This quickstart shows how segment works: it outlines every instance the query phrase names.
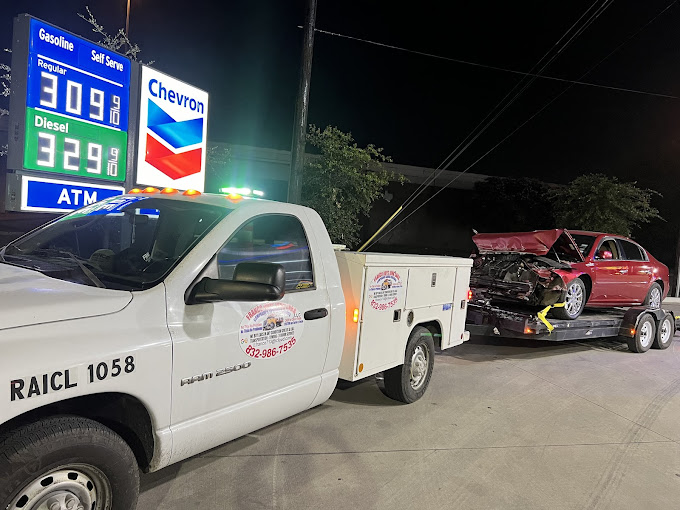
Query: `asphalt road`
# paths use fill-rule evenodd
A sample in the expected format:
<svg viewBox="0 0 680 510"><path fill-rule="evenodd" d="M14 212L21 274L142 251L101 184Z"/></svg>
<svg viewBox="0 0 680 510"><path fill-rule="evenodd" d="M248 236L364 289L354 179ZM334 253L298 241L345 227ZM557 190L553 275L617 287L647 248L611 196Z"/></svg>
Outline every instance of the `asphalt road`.
<svg viewBox="0 0 680 510"><path fill-rule="evenodd" d="M634 354L617 340L559 343L514 341L480 337L437 355L431 385L422 400L410 405L397 404L383 396L373 379L337 388L330 400L321 406L153 474L144 475L138 509L186 510L263 509L453 509L667 509L680 507L680 336L668 350Z"/></svg>

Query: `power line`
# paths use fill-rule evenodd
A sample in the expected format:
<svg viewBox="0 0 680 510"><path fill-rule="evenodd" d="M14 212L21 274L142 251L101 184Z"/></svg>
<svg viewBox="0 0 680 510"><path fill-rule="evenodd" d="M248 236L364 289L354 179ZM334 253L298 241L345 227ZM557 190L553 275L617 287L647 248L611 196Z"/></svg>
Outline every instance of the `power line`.
<svg viewBox="0 0 680 510"><path fill-rule="evenodd" d="M454 182L462 175L468 171L498 147L557 100L565 93L572 88L575 83L572 83L525 121L517 127L485 153L452 179L410 213L398 223L371 243L369 247L377 242L385 236L390 233L432 199ZM679 1L675 0L666 7L620 44L613 50L582 75L579 80L584 78L631 40L638 35L658 18Z"/></svg>
<svg viewBox="0 0 680 510"><path fill-rule="evenodd" d="M569 79L546 75L536 75L531 73L508 68L464 60L406 48L352 36L324 30L318 28L314 31L327 35L343 38L386 48L424 56L466 65L509 73L526 76L535 76L543 79L548 80L610 90L645 95L662 98L671 99L679 99L678 96L628 88ZM303 28L301 25L297 28Z"/></svg>
<svg viewBox="0 0 680 510"><path fill-rule="evenodd" d="M444 161L449 160L446 164L442 163L433 173L429 181L425 181L405 202L410 205L426 188L433 181L457 159L492 123L534 82L538 76L533 76L528 81L474 136L468 141L468 139L505 100L513 91L521 85L525 77L504 97L475 129L453 151L457 153L453 156L449 155ZM586 21L583 25L578 28L575 33L570 35L572 31L593 8L599 2L596 0L558 40L532 68L531 72L542 63L562 40L569 36L568 40L543 64L536 74L540 75L560 54L564 50L610 6L613 0L605 0ZM374 240L366 248L370 247L396 228L424 205L438 194L438 192L424 202L392 228ZM461 149L460 146L467 141ZM405 206L401 207L402 212Z"/></svg>
<svg viewBox="0 0 680 510"><path fill-rule="evenodd" d="M402 206L401 212L418 198L433 181L445 170L487 129L494 123L500 115L516 101L519 97L538 77L560 54L567 47L610 6L613 0L605 0L582 26L577 29L575 33L570 36L571 32L592 9L599 1L595 0L591 5L569 28L553 45L530 70L531 74L537 67L541 66L537 73L529 78L527 82L523 85L527 77L523 77L501 100L487 115L444 160L433 172L430 178L422 183L415 192L408 197ZM520 86L522 87L505 105L500 108L509 96ZM558 47L556 51L545 64L541 63ZM557 47L566 37L570 38L561 46ZM373 244L393 229L392 229L371 243ZM488 122L490 115L494 115ZM495 115L494 112L499 109Z"/></svg>

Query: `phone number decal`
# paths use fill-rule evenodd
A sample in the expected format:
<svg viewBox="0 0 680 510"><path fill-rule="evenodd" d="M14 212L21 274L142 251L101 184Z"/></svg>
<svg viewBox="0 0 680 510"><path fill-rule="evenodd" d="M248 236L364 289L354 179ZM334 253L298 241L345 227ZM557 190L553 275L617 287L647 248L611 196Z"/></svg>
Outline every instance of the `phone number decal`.
<svg viewBox="0 0 680 510"><path fill-rule="evenodd" d="M301 313L291 305L283 303L266 303L257 306L250 310L243 319L240 326L240 345L242 349L249 357L259 359L271 359L282 355L288 352L295 346L302 334L304 323Z"/></svg>

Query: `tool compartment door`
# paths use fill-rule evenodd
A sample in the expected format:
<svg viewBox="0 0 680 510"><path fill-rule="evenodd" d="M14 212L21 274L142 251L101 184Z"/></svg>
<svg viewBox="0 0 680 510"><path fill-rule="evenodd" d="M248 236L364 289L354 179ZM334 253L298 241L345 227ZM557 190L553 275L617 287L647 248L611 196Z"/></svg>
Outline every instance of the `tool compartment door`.
<svg viewBox="0 0 680 510"><path fill-rule="evenodd" d="M456 278L456 267L415 267L409 269L409 282L405 308L408 310L452 303L454 292L454 285Z"/></svg>
<svg viewBox="0 0 680 510"><path fill-rule="evenodd" d="M406 288L410 271L406 268L367 267L363 295L363 302L356 373L360 376L367 376L402 363L404 354L406 340L406 318L402 316L406 297Z"/></svg>
<svg viewBox="0 0 680 510"><path fill-rule="evenodd" d="M467 299L470 283L470 278L471 268L467 266L456 268L456 273L453 300L450 332L448 338L442 338L442 349L448 348L460 344L469 339L469 334L466 333L465 326L467 311Z"/></svg>

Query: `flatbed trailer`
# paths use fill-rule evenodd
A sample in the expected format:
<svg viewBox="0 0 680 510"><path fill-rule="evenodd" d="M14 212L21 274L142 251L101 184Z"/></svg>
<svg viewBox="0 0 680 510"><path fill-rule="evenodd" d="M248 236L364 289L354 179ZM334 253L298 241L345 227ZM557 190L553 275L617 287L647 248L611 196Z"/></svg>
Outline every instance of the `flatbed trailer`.
<svg viewBox="0 0 680 510"><path fill-rule="evenodd" d="M466 329L473 335L535 340L554 341L582 340L612 337L619 337L628 344L630 350L637 352L645 352L651 347L665 349L670 345L676 330L676 317L670 312L660 309L653 310L643 306L633 307L627 309L587 310L579 317L573 320L556 319L546 315L546 310L534 311L516 307L470 302L468 306L466 321Z"/></svg>

